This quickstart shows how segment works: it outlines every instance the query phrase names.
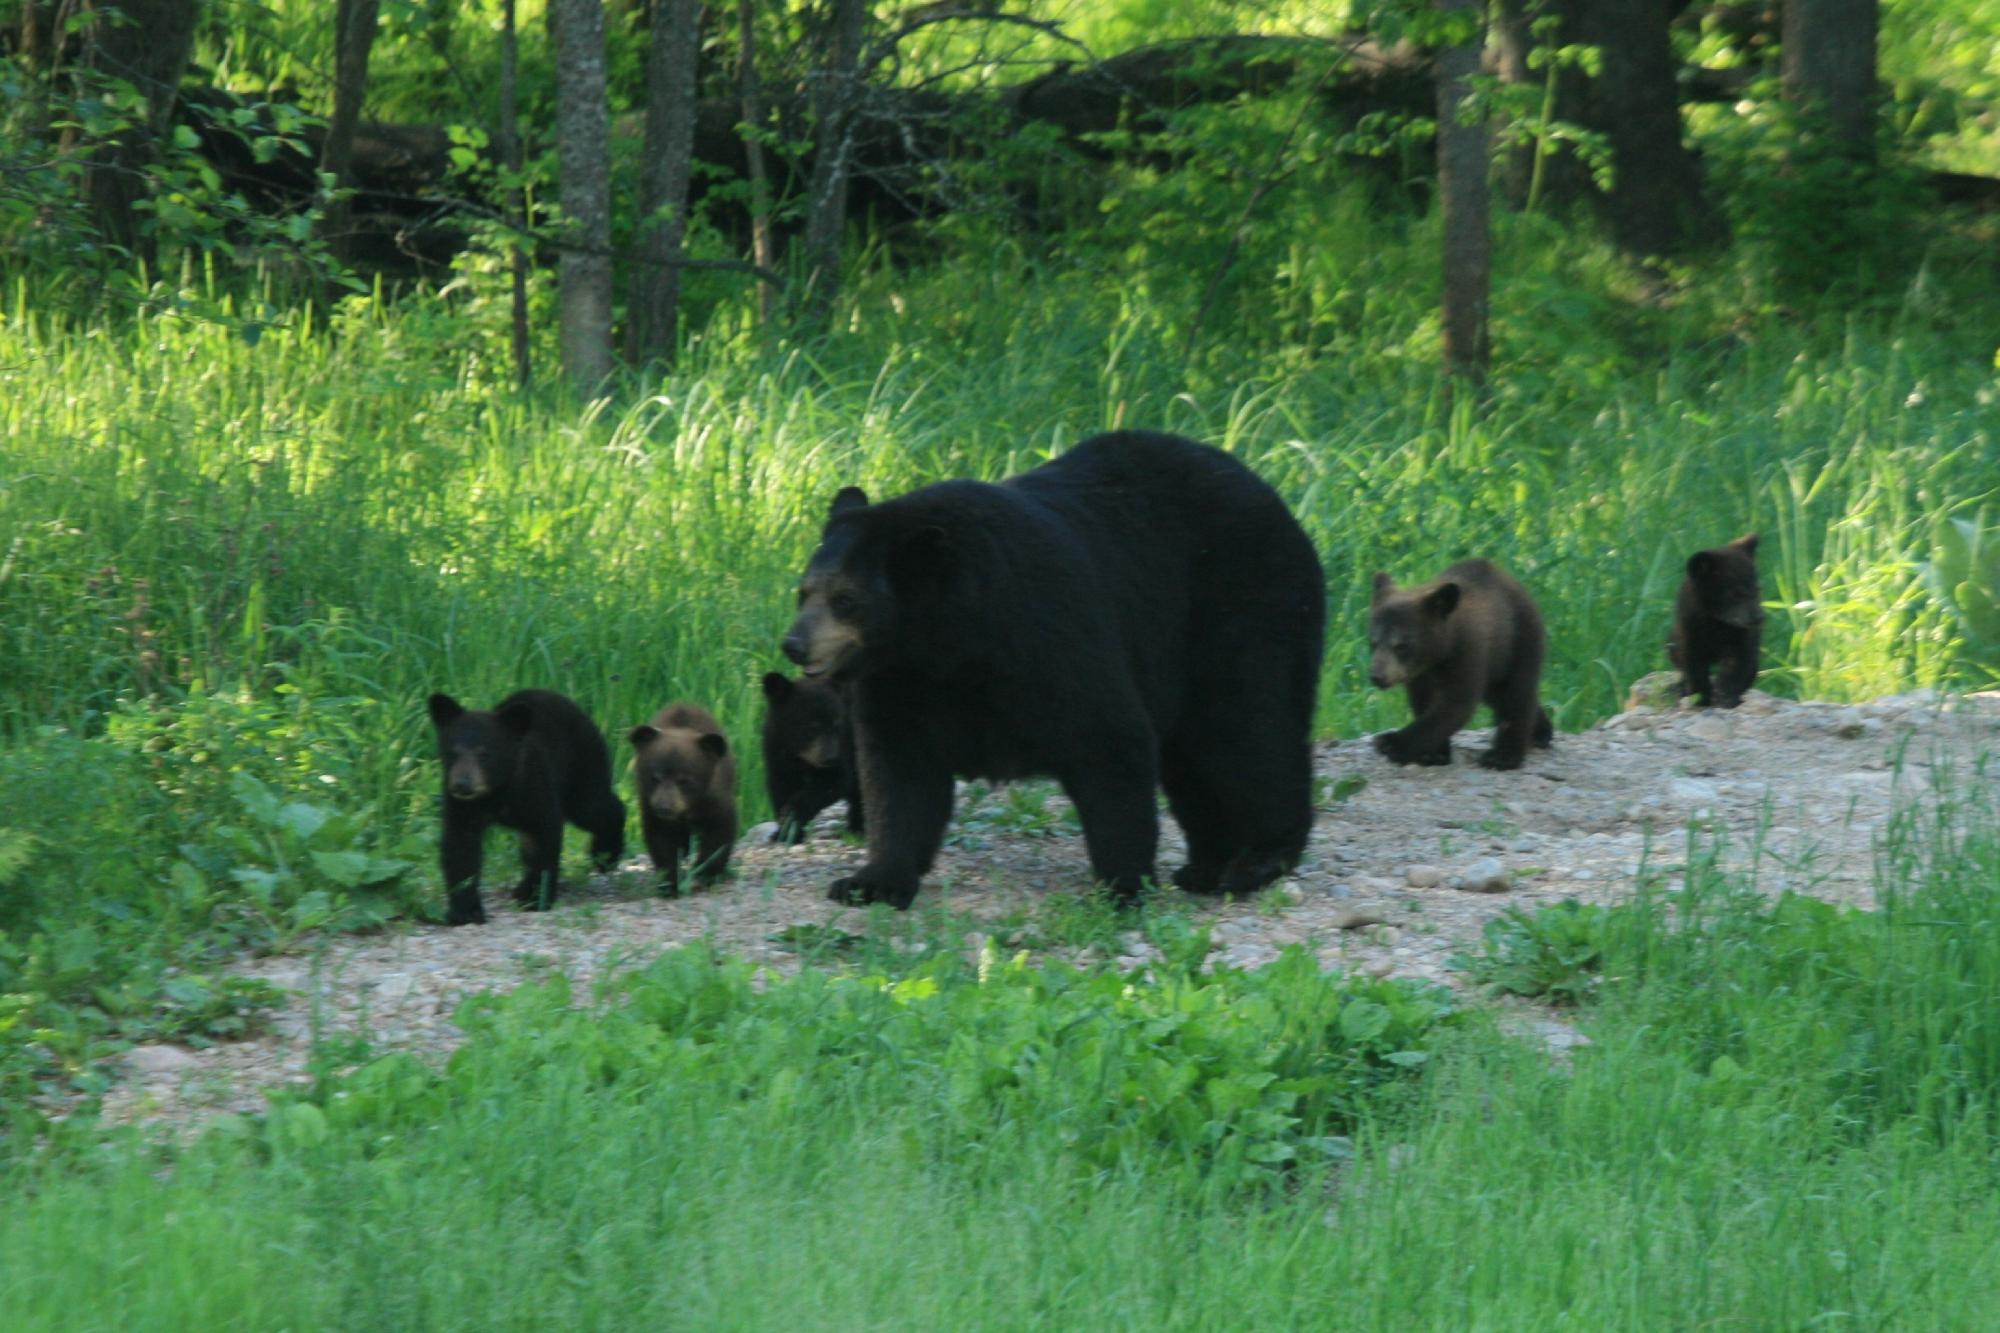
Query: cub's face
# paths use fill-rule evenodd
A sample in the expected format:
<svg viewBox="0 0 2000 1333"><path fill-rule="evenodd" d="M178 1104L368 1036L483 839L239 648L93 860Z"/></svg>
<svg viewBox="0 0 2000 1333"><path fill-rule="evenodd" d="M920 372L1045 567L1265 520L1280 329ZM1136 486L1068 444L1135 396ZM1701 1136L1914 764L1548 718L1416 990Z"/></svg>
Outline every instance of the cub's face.
<svg viewBox="0 0 2000 1333"><path fill-rule="evenodd" d="M1375 575L1368 634L1371 651L1369 679L1375 687L1385 689L1401 685L1429 670L1441 658L1447 639L1445 624L1459 603L1460 587L1451 581L1426 590L1398 590L1386 572Z"/></svg>
<svg viewBox="0 0 2000 1333"><path fill-rule="evenodd" d="M1688 560L1687 579L1695 594L1695 602L1705 614L1733 627L1750 628L1760 625L1764 619L1755 557L1758 534L1750 534L1726 545L1697 553Z"/></svg>
<svg viewBox="0 0 2000 1333"><path fill-rule="evenodd" d="M503 789L517 762L519 744L530 728L531 714L519 705L497 712L466 709L447 694L432 694L427 704L438 742L447 798L475 802Z"/></svg>
<svg viewBox="0 0 2000 1333"><path fill-rule="evenodd" d="M662 818L673 820L688 818L696 804L715 785L717 769L728 753L726 738L716 732L698 733L688 730L662 731L648 724L635 727L627 735L633 745L635 782L641 806Z"/></svg>

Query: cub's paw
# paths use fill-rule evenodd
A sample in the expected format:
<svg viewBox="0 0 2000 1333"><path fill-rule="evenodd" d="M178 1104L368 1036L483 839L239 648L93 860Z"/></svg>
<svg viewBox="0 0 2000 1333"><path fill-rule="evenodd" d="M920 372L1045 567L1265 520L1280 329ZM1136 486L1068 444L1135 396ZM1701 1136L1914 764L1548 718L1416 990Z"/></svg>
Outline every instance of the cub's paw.
<svg viewBox="0 0 2000 1333"><path fill-rule="evenodd" d="M1419 749L1403 731L1377 733L1373 739L1374 748L1385 757L1395 763L1404 765L1437 766L1449 765L1451 761L1449 742L1428 750Z"/></svg>
<svg viewBox="0 0 2000 1333"><path fill-rule="evenodd" d="M827 896L830 901L847 905L860 906L881 902L900 910L907 910L917 894L915 885L905 888L887 883L863 873L844 877L835 881L829 888Z"/></svg>
<svg viewBox="0 0 2000 1333"><path fill-rule="evenodd" d="M1477 761L1481 767L1494 770L1509 770L1522 768L1523 763L1523 754L1515 750L1501 750L1497 748L1489 748L1480 754Z"/></svg>
<svg viewBox="0 0 2000 1333"><path fill-rule="evenodd" d="M541 911L548 910L554 906L556 898L556 887L550 884L545 890L531 881L517 886L512 893L514 901L527 911Z"/></svg>

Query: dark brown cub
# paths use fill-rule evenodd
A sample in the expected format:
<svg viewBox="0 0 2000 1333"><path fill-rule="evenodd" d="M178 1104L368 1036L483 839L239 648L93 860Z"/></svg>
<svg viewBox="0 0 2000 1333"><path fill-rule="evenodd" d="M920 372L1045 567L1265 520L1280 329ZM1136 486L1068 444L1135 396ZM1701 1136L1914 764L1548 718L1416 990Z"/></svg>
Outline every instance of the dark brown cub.
<svg viewBox="0 0 2000 1333"><path fill-rule="evenodd" d="M727 740L710 712L691 703L674 703L662 709L650 723L634 727L627 735L634 748L634 769L644 840L668 896L679 895L681 862L692 854L692 873L697 882L708 883L725 873L736 834L735 765Z"/></svg>
<svg viewBox="0 0 2000 1333"><path fill-rule="evenodd" d="M1413 715L1409 726L1374 736L1376 750L1398 764L1443 765L1451 763L1450 737L1467 724L1482 701L1491 707L1495 721L1494 739L1477 762L1492 769L1520 768L1529 745L1548 749L1554 730L1536 695L1547 644L1542 616L1524 587L1487 560L1474 559L1454 564L1429 583L1399 590L1388 573L1375 574L1369 628L1372 683L1380 689L1404 685Z"/></svg>

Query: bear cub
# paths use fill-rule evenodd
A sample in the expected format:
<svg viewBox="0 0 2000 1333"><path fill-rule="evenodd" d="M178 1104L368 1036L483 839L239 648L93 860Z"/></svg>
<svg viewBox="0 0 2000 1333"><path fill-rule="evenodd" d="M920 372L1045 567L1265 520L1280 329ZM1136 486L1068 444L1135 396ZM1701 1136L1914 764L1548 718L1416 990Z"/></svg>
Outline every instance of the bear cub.
<svg viewBox="0 0 2000 1333"><path fill-rule="evenodd" d="M591 834L590 857L600 871L614 866L623 853L625 808L612 789L609 749L601 731L573 701L553 691L530 689L511 694L491 710L470 710L442 692L429 695L428 708L444 769L441 860L448 896L447 925L483 923L486 918L479 887L485 831L495 823L518 832L524 874L513 896L529 910L543 910L554 903L565 820Z"/></svg>
<svg viewBox="0 0 2000 1333"><path fill-rule="evenodd" d="M1489 561L1476 559L1456 563L1428 583L1399 590L1386 572L1375 574L1368 634L1372 653L1369 678L1378 689L1404 685L1413 715L1409 726L1374 736L1375 749L1397 764L1444 765L1451 763L1450 737L1467 724L1482 701L1491 707L1496 724L1493 742L1477 761L1490 769L1519 769L1529 746L1549 748L1554 730L1536 695L1546 649L1545 627L1538 608L1522 585Z"/></svg>
<svg viewBox="0 0 2000 1333"><path fill-rule="evenodd" d="M1736 707L1757 676L1763 615L1755 555L1759 535L1753 532L1723 546L1697 552L1687 561L1686 576L1677 593L1668 657L1681 671L1680 694L1693 696L1699 706Z"/></svg>
<svg viewBox="0 0 2000 1333"><path fill-rule="evenodd" d="M792 678L773 671L761 679L766 702L761 739L768 797L778 828L772 840L795 844L803 841L809 821L835 802L845 800L848 830L858 834L865 832L865 817L854 751L853 727L846 701L838 688L827 682Z"/></svg>
<svg viewBox="0 0 2000 1333"><path fill-rule="evenodd" d="M647 724L636 726L627 735L634 749L633 765L644 839L667 896L679 896L681 862L692 852L692 874L699 883L712 882L726 871L736 834L735 762L725 737L712 715L697 705L683 702L667 705Z"/></svg>

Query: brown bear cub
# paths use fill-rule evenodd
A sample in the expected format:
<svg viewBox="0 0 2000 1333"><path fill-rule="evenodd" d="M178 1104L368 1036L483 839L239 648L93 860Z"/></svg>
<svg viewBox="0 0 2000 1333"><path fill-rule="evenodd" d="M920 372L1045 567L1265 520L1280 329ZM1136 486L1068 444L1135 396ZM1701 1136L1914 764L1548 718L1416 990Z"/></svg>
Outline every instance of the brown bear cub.
<svg viewBox="0 0 2000 1333"><path fill-rule="evenodd" d="M1687 562L1687 574L1677 593L1669 649L1670 660L1681 670L1680 694L1693 696L1700 706L1736 707L1757 676L1763 615L1755 555L1759 534L1752 533L1722 546L1694 553Z"/></svg>
<svg viewBox="0 0 2000 1333"><path fill-rule="evenodd" d="M483 923L486 919L479 887L485 833L494 823L518 832L524 874L513 896L529 910L545 909L554 903L565 820L591 833L590 855L599 871L615 865L624 850L625 807L612 790L609 750L601 731L574 702L556 692L530 689L513 693L491 710L469 710L442 692L429 695L428 706L444 768L441 860L448 894L447 925Z"/></svg>
<svg viewBox="0 0 2000 1333"><path fill-rule="evenodd" d="M1482 701L1491 707L1496 725L1492 744L1477 761L1494 770L1520 768L1529 745L1549 748L1554 730L1536 694L1547 645L1542 616L1524 587L1486 559L1456 563L1428 583L1399 590L1387 573L1375 574L1368 634L1372 652L1370 678L1378 689L1404 685L1413 715L1408 727L1374 736L1375 749L1397 764L1444 765L1451 763L1450 737L1468 723Z"/></svg>
<svg viewBox="0 0 2000 1333"><path fill-rule="evenodd" d="M693 846L692 874L698 882L708 883L725 873L736 835L735 764L726 739L710 712L690 703L674 703L662 709L650 723L634 727L627 735L634 748L634 769L644 839L668 897L679 893L681 863Z"/></svg>
<svg viewBox="0 0 2000 1333"><path fill-rule="evenodd" d="M847 828L857 834L865 831L864 810L854 752L853 727L846 700L838 687L823 681L791 678L773 671L761 679L766 702L761 738L767 790L777 828L772 840L795 844L804 840L807 825L816 815L837 801L846 801Z"/></svg>

